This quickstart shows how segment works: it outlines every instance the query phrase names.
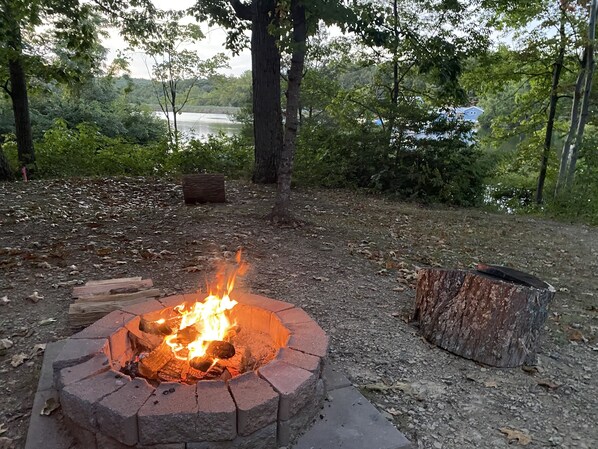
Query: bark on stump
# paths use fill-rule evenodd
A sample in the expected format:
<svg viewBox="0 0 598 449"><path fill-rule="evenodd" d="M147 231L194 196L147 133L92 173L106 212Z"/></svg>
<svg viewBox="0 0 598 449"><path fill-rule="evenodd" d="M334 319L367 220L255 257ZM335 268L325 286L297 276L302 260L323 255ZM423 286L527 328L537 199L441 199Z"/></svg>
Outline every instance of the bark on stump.
<svg viewBox="0 0 598 449"><path fill-rule="evenodd" d="M414 319L419 321L421 333L430 342L448 351L466 358L496 367L515 367L524 364L534 364L541 329L548 315L548 306L556 291L550 285L523 273L501 267L484 266L475 271L436 269L421 269L418 274Z"/></svg>
<svg viewBox="0 0 598 449"><path fill-rule="evenodd" d="M191 174L183 176L182 183L185 204L206 203L225 203L225 190L224 175L220 174Z"/></svg>

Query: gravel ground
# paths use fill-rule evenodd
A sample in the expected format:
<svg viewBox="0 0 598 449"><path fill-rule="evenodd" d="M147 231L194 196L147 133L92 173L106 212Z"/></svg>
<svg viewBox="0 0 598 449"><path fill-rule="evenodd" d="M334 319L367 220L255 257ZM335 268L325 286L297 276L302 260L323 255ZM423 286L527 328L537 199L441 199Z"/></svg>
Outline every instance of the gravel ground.
<svg viewBox="0 0 598 449"><path fill-rule="evenodd" d="M43 344L70 336L67 313L72 285L94 279L135 276L149 277L167 294L196 291L212 274L215 259L229 258L241 246L251 267L242 287L304 307L331 336L330 360L339 365L389 420L421 448L499 448L522 445L532 448L598 448L598 303L598 229L582 225L495 214L469 209L427 208L347 191L299 190L294 193L295 214L307 222L299 228L272 227L263 219L273 203L273 188L235 182L227 183L228 204L190 207L183 206L181 188L173 181L139 178L35 182L0 185L0 416L0 448L23 447L42 358ZM544 333L537 365L534 369L493 369L458 357L426 343L408 319L413 308L415 272L419 266L469 267L479 262L507 265L532 273L553 284L558 290Z"/></svg>

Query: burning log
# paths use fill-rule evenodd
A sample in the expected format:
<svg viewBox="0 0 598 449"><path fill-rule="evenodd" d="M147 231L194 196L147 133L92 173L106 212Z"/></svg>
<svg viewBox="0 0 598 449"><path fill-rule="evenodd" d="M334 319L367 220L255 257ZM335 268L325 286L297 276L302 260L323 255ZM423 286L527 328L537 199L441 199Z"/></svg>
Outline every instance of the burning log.
<svg viewBox="0 0 598 449"><path fill-rule="evenodd" d="M493 266L479 266L477 271L434 269L419 270L416 297L416 306L413 318L419 321L421 334L429 341L450 352L488 365L500 367L511 367L534 363L540 333L548 314L548 306L554 295L555 289L539 279L516 270Z"/></svg>
<svg viewBox="0 0 598 449"><path fill-rule="evenodd" d="M164 366L174 358L174 354L172 353L171 348L165 343L162 344L145 357L140 359L138 366L138 370L140 375L148 379L156 379L158 378L157 374Z"/></svg>
<svg viewBox="0 0 598 449"><path fill-rule="evenodd" d="M185 370L185 366L189 366L187 362L176 358L173 358L165 364L157 373L158 378L163 381L174 382L178 382L182 380L183 376L183 372L189 369Z"/></svg>
<svg viewBox="0 0 598 449"><path fill-rule="evenodd" d="M201 356L203 357L196 357L192 359L189 361L189 365L196 370L200 371L204 373L208 371L212 365L213 363L213 359L205 356Z"/></svg>
<svg viewBox="0 0 598 449"><path fill-rule="evenodd" d="M164 336L172 334L174 331L171 325L170 320L165 320L151 321L141 318L139 325L139 330L146 333L154 335L160 335Z"/></svg>
<svg viewBox="0 0 598 449"><path fill-rule="evenodd" d="M235 355L235 350L234 346L230 343L225 341L212 341L209 345L206 350L206 354L214 359L216 358L221 359L229 359Z"/></svg>
<svg viewBox="0 0 598 449"><path fill-rule="evenodd" d="M176 333L176 337L172 342L185 346L194 341L200 336L200 333L195 326L189 326L180 330Z"/></svg>

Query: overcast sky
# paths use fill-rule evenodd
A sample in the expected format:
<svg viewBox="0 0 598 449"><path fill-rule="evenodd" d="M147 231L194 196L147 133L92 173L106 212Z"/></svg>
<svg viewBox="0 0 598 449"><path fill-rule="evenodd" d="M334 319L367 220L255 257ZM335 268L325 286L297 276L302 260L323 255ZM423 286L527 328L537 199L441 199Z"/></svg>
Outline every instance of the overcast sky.
<svg viewBox="0 0 598 449"><path fill-rule="evenodd" d="M230 58L229 63L230 68L221 70L221 73L239 75L246 71L251 69L251 56L249 50L244 50L239 56L233 57L224 47L226 33L221 28L209 27L203 23L202 29L206 37L196 45L189 48L194 48L202 58L208 58L220 52L224 52ZM130 65L131 76L137 78L149 78L148 72L145 62L146 56L137 53L130 55L132 58ZM119 35L117 30L110 30L110 37L103 42L104 46L109 50L108 59L110 60L116 56L116 52L126 47L126 43ZM153 0L153 2L158 8L165 9L172 9L175 4L177 9L184 9L192 5L196 0ZM151 62L149 59L146 64L151 67Z"/></svg>

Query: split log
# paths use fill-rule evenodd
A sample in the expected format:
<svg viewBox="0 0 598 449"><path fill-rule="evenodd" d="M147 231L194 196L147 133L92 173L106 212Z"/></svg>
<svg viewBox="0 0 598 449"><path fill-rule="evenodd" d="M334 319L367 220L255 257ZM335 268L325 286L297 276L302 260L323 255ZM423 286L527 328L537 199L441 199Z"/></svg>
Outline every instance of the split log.
<svg viewBox="0 0 598 449"><path fill-rule="evenodd" d="M223 203L226 201L225 196L225 184L224 175L220 174L189 174L183 175L182 182L184 200L186 204L206 203Z"/></svg>
<svg viewBox="0 0 598 449"><path fill-rule="evenodd" d="M162 291L153 288L153 283L151 279L142 280L140 277L88 281L85 285L73 289L72 296L77 299L69 308L69 320L71 328L76 329L91 324L114 310L118 310L124 307L160 297Z"/></svg>
<svg viewBox="0 0 598 449"><path fill-rule="evenodd" d="M555 289L539 279L519 271L495 266L480 266L479 270L471 271L440 269L421 269L418 274L415 311L412 319L419 321L421 334L430 342L454 354L489 365L499 367L514 367L535 362L540 332L548 314L548 306L554 296Z"/></svg>
<svg viewBox="0 0 598 449"><path fill-rule="evenodd" d="M92 302L88 303L74 303L70 305L68 314L70 327L73 329L77 329L91 324L113 311L122 309L124 307L147 301L150 298L136 298L138 299L128 300L123 302L119 301Z"/></svg>
<svg viewBox="0 0 598 449"><path fill-rule="evenodd" d="M158 372L169 362L175 358L170 347L165 342L145 357L139 359L138 370L140 375L148 379L158 379Z"/></svg>
<svg viewBox="0 0 598 449"><path fill-rule="evenodd" d="M151 279L146 279L142 280L141 277L136 278L129 278L113 279L101 281L89 281L83 286L73 287L72 297L76 298L82 298L95 295L102 294L102 295L114 293L131 293L137 291L146 290L153 287L153 283ZM130 291L121 291L124 289L129 290Z"/></svg>
<svg viewBox="0 0 598 449"><path fill-rule="evenodd" d="M208 346L205 354L213 358L225 359L229 359L235 355L235 349L233 345L227 342L223 341L211 341Z"/></svg>
<svg viewBox="0 0 598 449"><path fill-rule="evenodd" d="M208 371L212 365L213 363L213 359L204 355L204 356L192 358L189 362L190 366L194 369L200 371L204 373Z"/></svg>
<svg viewBox="0 0 598 449"><path fill-rule="evenodd" d="M148 334L165 336L170 335L174 332L173 325L176 325L176 321L166 319L157 321L151 321L146 319L142 317L139 323L139 330L143 332ZM178 321L180 324L180 317Z"/></svg>

